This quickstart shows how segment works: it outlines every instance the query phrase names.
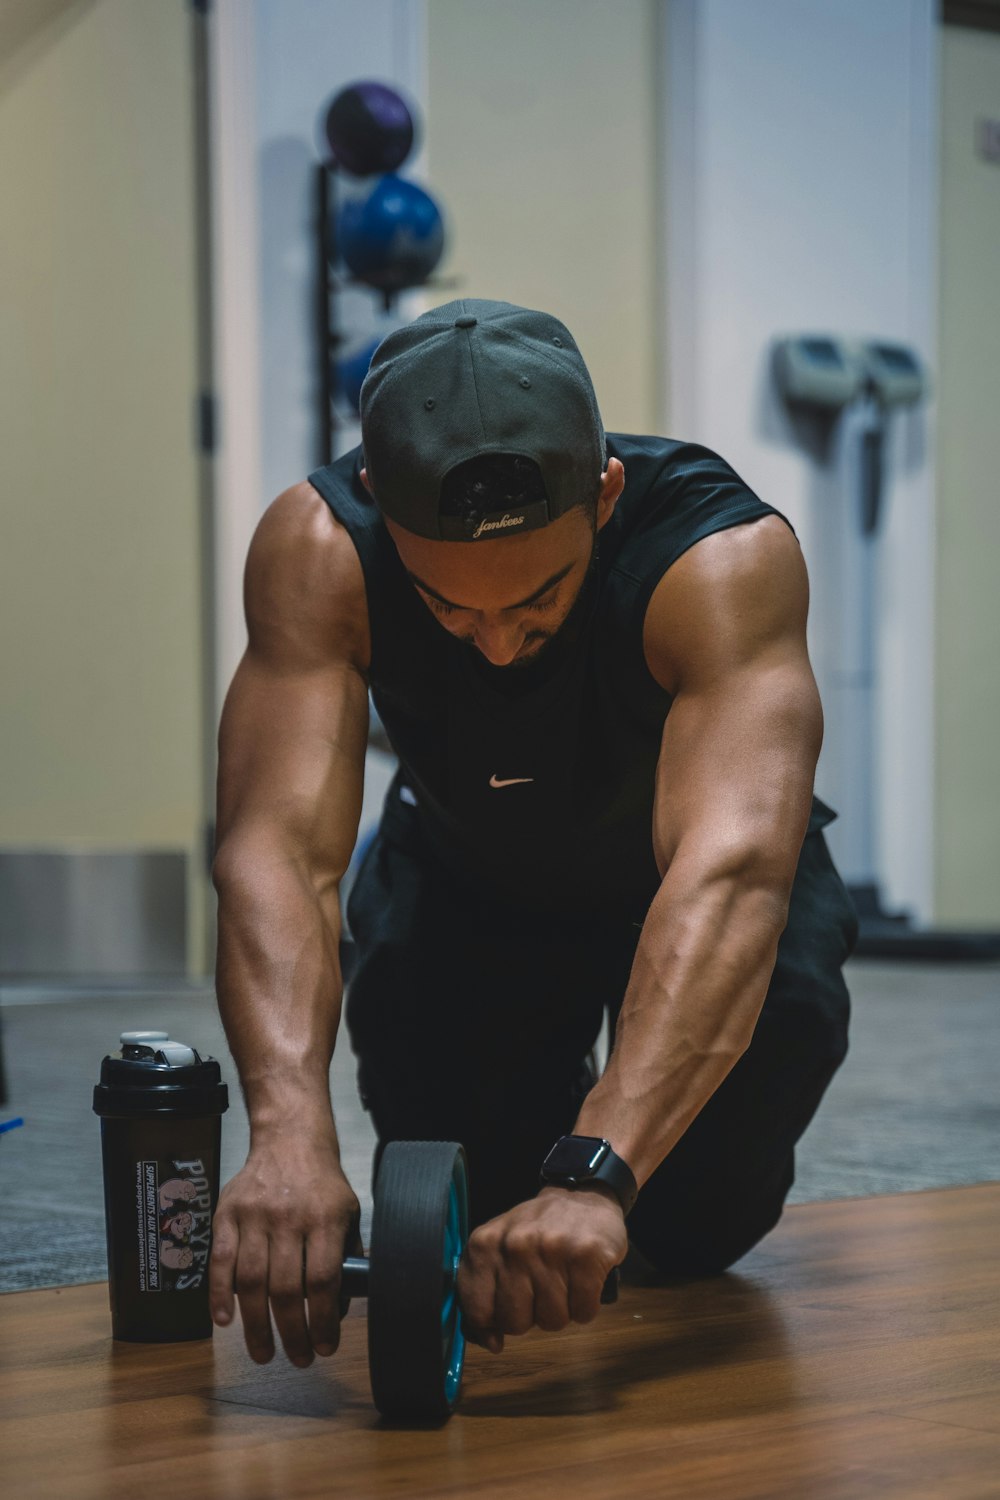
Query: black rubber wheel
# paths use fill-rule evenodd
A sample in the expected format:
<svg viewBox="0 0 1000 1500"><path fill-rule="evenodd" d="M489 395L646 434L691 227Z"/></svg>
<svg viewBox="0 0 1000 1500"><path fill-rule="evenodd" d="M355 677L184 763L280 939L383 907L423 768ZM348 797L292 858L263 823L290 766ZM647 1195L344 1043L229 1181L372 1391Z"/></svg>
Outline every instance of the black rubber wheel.
<svg viewBox="0 0 1000 1500"><path fill-rule="evenodd" d="M460 1390L465 1344L455 1282L460 1258L468 1237L468 1170L464 1148L456 1142L390 1141L383 1151L376 1182L369 1259L368 1326L369 1367L374 1403L383 1416L399 1420L443 1420L453 1412Z"/></svg>

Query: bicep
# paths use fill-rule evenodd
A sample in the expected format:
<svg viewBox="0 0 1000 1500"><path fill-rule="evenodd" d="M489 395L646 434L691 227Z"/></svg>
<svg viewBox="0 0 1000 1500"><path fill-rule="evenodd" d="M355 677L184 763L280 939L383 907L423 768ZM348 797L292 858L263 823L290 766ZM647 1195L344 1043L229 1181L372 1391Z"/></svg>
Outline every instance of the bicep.
<svg viewBox="0 0 1000 1500"><path fill-rule="evenodd" d="M217 859L221 867L236 857L264 858L289 854L304 860L315 883L322 888L339 881L350 860L360 819L368 719L368 698L366 680L348 664L296 672L275 672L249 648L234 676L220 723L217 823Z"/></svg>
<svg viewBox="0 0 1000 1500"><path fill-rule="evenodd" d="M808 819L815 771L823 734L822 709L806 646L808 582L798 543L781 521L736 528L705 539L675 564L654 594L647 620L647 656L652 670L670 671L674 697L663 730L655 787L653 843L661 875L678 860L706 861L721 872L746 873L788 899Z"/></svg>
<svg viewBox="0 0 1000 1500"><path fill-rule="evenodd" d="M348 537L302 495L292 492L276 501L259 526L248 556L245 584L248 645L229 689L220 722L216 862L221 870L239 862L291 857L303 861L318 889L337 883L350 861L360 816L368 721L366 602L360 564Z"/></svg>

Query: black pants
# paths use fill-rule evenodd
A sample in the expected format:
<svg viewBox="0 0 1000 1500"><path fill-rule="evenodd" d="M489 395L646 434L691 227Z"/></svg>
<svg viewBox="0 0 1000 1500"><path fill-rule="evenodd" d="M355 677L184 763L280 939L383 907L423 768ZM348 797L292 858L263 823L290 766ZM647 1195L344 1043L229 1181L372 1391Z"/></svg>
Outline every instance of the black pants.
<svg viewBox="0 0 1000 1500"><path fill-rule="evenodd" d="M609 1007L612 1038L640 931L635 923L595 919L571 921L481 902L430 860L382 830L368 849L348 900L348 918L358 950L346 1000L346 1025L358 1065L359 1093L379 1136L372 1177L385 1144L392 1139L439 1139L461 1141L469 1157L472 1227L535 1195L541 1161L559 1135L570 1132L592 1079L586 1061ZM819 829L806 835L772 979L751 1045L643 1188L626 1224L631 1243L662 1272L696 1274L721 1271L740 1258L777 1223L794 1177L794 1148L846 1054L850 1003L841 968L857 941L857 915Z"/></svg>

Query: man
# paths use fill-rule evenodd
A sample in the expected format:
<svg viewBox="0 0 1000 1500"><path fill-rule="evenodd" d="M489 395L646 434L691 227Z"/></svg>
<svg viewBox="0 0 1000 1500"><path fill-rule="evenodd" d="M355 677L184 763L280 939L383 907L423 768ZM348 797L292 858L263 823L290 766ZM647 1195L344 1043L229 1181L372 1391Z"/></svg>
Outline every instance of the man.
<svg viewBox="0 0 1000 1500"><path fill-rule="evenodd" d="M383 1145L393 1137L460 1140L468 1153L474 1226L457 1284L468 1334L496 1352L507 1334L592 1320L606 1276L632 1246L663 1275L721 1272L775 1225L794 1177L794 1148L847 1049L848 996L840 968L856 942L857 919L820 830L837 815L812 796L823 718L806 646L808 578L793 528L707 448L604 431L589 375L571 334L553 317L497 301L461 300L436 309L382 341L362 390L362 446L280 496L260 520L245 574L249 645L229 692L220 729L218 1000L251 1115L248 1163L223 1191L215 1221L210 1293L216 1322L230 1321L238 1294L248 1349L261 1362L275 1352L269 1309L287 1354L298 1365L337 1348L340 1261L358 1250L358 1199L341 1168L327 1076L341 1012L339 884L351 860L361 807L369 689L401 763L347 905L358 956L345 1011L361 1096ZM614 1047L599 1081L587 1061L608 1006Z"/></svg>

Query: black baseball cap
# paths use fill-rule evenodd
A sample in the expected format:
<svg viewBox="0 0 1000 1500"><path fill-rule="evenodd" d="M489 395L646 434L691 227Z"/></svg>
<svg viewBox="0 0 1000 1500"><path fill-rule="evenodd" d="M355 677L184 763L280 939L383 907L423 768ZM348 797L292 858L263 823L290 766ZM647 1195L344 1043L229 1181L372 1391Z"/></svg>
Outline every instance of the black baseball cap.
<svg viewBox="0 0 1000 1500"><path fill-rule="evenodd" d="M361 391L362 441L367 472L380 510L407 530L430 539L467 541L514 534L537 528L596 496L606 461L605 434L591 378L575 340L561 321L546 313L491 299L459 299L433 309L388 335L377 348ZM482 454L507 454L532 459L541 469L546 499L468 518L440 514L441 484L451 470Z"/></svg>

